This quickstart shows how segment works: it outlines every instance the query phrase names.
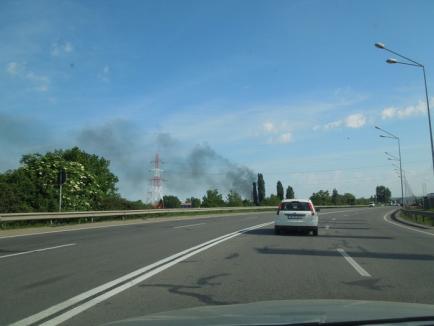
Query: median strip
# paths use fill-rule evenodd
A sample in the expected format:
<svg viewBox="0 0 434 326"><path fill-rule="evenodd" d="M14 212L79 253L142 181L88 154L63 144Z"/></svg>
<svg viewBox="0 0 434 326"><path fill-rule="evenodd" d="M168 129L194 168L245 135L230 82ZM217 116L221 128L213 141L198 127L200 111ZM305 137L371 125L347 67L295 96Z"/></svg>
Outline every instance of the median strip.
<svg viewBox="0 0 434 326"><path fill-rule="evenodd" d="M51 250L65 247L77 245L75 243L71 243L69 244L62 245L51 247L38 249L22 252L11 254L0 256L0 259L2 259L15 256L23 255L37 252L41 252Z"/></svg>
<svg viewBox="0 0 434 326"><path fill-rule="evenodd" d="M139 269L114 280L87 291L49 308L12 324L15 326L31 325L51 317L40 325L57 325L62 322L67 320L99 303L104 301L117 294L186 259L221 243L250 231L256 229L272 224L274 222L268 222L243 229L227 234L190 248ZM70 311L66 309L73 307ZM54 316L59 313L61 315Z"/></svg>

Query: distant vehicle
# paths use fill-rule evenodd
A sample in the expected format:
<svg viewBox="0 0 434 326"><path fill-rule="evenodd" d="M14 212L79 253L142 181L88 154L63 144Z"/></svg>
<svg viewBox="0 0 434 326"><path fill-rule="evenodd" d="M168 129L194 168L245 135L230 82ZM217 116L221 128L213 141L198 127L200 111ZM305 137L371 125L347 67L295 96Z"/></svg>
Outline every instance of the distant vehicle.
<svg viewBox="0 0 434 326"><path fill-rule="evenodd" d="M371 202L371 204L370 202L368 206L371 207L375 207L376 206L374 202Z"/></svg>
<svg viewBox="0 0 434 326"><path fill-rule="evenodd" d="M290 199L282 201L278 208L275 220L274 230L275 234L280 234L280 231L285 229L288 230L304 231L311 232L314 236L318 236L318 215L311 200L303 199Z"/></svg>

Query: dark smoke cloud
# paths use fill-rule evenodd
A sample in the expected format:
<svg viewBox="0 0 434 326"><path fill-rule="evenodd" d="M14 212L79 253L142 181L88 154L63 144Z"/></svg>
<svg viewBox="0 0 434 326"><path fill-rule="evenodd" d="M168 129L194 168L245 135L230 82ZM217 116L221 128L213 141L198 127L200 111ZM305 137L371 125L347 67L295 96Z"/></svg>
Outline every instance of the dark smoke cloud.
<svg viewBox="0 0 434 326"><path fill-rule="evenodd" d="M50 127L49 125L45 125L33 118L24 118L3 113L0 113L0 146L2 150L2 155L0 155L0 171L16 168L21 157L25 154L37 152L43 152L52 149L50 146L54 145L57 140L56 138L52 137Z"/></svg>
<svg viewBox="0 0 434 326"><path fill-rule="evenodd" d="M209 145L188 145L177 140L168 133L146 134L140 133L135 124L124 120L116 120L96 128L86 128L80 131L77 137L78 145L87 151L103 156L111 161L114 173L119 177L119 189L122 195L132 199L147 199L150 189L151 163L156 152L160 153L162 161L164 193L177 195L183 199L192 195L198 196L204 194L208 188L216 188L221 192L226 193L230 190L236 191L246 198L250 198L252 181L256 178L254 172L246 167L239 166L217 153Z"/></svg>

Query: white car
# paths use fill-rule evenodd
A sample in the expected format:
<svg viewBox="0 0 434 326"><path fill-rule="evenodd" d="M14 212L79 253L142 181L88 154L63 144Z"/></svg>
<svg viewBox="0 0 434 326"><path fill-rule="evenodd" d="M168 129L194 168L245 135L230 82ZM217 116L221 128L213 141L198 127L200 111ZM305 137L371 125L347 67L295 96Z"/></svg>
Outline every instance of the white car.
<svg viewBox="0 0 434 326"><path fill-rule="evenodd" d="M283 200L279 206L275 219L275 223L274 230L275 234L280 234L280 231L284 229L290 230L305 231L312 232L314 236L318 236L318 214L311 200L303 199L290 199L286 200Z"/></svg>
<svg viewBox="0 0 434 326"><path fill-rule="evenodd" d="M374 202L370 202L369 205L369 207L375 207L375 203Z"/></svg>

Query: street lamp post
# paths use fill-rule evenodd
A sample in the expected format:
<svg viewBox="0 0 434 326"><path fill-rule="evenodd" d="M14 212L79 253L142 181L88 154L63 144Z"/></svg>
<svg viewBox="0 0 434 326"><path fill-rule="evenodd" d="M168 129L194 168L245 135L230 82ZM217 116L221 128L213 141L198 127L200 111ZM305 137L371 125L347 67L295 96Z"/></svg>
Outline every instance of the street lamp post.
<svg viewBox="0 0 434 326"><path fill-rule="evenodd" d="M400 64L422 68L423 73L425 90L427 110L429 127L430 138L431 148L431 152L433 168L433 175L434 173L434 146L433 141L432 128L430 112L429 100L427 87L426 74L424 65L413 60L400 54L385 47L384 43L375 43L375 47L385 50L391 53L396 55L401 58L409 62L402 62L392 58L387 59L386 62L390 64Z"/></svg>
<svg viewBox="0 0 434 326"><path fill-rule="evenodd" d="M404 205L404 197L402 168L401 150L400 145L400 138L397 136L377 126L375 126L375 128L387 134L387 136L385 135L380 135L380 137L384 138L388 138L397 140L398 144L398 150L399 156L398 158L386 152L384 153L389 156L388 160L392 160L399 161L400 176L401 190L401 202L403 207Z"/></svg>

